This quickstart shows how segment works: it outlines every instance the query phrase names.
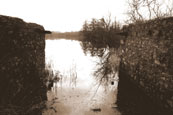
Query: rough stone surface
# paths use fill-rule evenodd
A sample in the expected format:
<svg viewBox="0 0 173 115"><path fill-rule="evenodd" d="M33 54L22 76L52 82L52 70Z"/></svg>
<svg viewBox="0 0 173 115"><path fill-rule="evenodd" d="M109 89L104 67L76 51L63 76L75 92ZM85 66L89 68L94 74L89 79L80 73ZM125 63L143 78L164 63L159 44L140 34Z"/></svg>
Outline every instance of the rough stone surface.
<svg viewBox="0 0 173 115"><path fill-rule="evenodd" d="M130 80L144 91L153 101L154 102L163 107L172 111L173 113L173 57L173 18L171 17L169 18L152 20L144 23L136 24L132 24L125 28L124 31L128 33L125 43L120 49L121 51L122 67L130 76Z"/></svg>
<svg viewBox="0 0 173 115"><path fill-rule="evenodd" d="M46 99L46 90L45 86L43 82L44 81L44 77L43 73L45 66L45 51L44 53L45 45L45 36L42 31L45 29L41 26L33 23L25 23L23 20L16 18L5 16L0 15L0 93L0 106L5 106L9 104L19 106L23 106L21 107L27 108L34 104L36 104Z"/></svg>

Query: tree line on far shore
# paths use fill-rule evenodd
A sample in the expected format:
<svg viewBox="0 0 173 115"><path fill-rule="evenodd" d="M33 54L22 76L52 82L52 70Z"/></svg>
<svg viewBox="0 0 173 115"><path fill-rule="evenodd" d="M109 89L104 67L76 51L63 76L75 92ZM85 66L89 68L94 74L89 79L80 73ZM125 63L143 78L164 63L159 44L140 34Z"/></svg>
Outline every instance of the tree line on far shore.
<svg viewBox="0 0 173 115"><path fill-rule="evenodd" d="M116 49L120 46L120 42L122 38L123 37L119 35L125 34L121 32L125 29L126 26L123 27L125 28L121 28L120 24L115 20L116 21L112 21L110 15L108 18L94 19L94 18L90 21L85 21L82 28L81 33L83 37L82 42L83 40L82 44L84 51L90 51L92 55L98 55L102 56L103 52L104 52L104 48L116 48ZM132 23L135 24L144 23L149 20L160 19L173 16L173 9L172 4L173 6L173 0L164 1L162 2L159 0L128 0L127 3L128 7L128 11L125 13L127 14L127 18L124 22L128 25ZM145 10L145 14L144 12Z"/></svg>

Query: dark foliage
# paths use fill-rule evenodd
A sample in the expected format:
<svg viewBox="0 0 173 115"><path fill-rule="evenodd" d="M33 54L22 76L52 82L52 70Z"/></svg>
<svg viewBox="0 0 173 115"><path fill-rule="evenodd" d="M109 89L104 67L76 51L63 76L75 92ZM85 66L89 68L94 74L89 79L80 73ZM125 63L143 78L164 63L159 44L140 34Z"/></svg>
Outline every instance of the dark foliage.
<svg viewBox="0 0 173 115"><path fill-rule="evenodd" d="M103 18L100 19L92 19L92 21L90 22L85 21L81 32L83 36L83 40L82 44L84 51L88 51L91 52L92 55L103 56L104 50L105 52L105 48L118 48L120 45L120 36L116 33L120 32L120 26L116 21L112 23L110 18L107 20Z"/></svg>

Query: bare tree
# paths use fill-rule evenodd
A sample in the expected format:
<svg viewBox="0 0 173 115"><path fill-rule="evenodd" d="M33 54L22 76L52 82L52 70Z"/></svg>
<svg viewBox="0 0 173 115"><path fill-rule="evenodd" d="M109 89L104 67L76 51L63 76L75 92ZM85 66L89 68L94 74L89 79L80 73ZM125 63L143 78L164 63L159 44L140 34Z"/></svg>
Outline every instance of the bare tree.
<svg viewBox="0 0 173 115"><path fill-rule="evenodd" d="M129 0L127 1L129 8L127 13L129 17L129 19L131 22L135 22L142 21L155 18L160 18L173 16L173 0L165 0L167 1L161 0Z"/></svg>
<svg viewBox="0 0 173 115"><path fill-rule="evenodd" d="M138 20L143 20L143 17L140 12L140 8L142 4L142 0L128 0L129 11L127 13L130 18L131 21L134 22Z"/></svg>
<svg viewBox="0 0 173 115"><path fill-rule="evenodd" d="M173 16L173 0L168 0L168 2L166 6L166 15L169 16Z"/></svg>

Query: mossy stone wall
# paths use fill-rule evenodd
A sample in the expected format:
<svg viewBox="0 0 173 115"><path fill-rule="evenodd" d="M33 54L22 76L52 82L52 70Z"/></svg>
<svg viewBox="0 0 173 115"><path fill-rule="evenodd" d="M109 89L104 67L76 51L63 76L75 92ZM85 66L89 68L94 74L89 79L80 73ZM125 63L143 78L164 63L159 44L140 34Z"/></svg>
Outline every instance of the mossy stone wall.
<svg viewBox="0 0 173 115"><path fill-rule="evenodd" d="M128 33L127 34L125 42L120 49L121 49L121 68L127 72L130 77L127 78L130 79L130 80L144 91L146 95L148 95L153 101L161 106L170 110L173 112L173 17L168 18L151 20L146 22L135 24L130 24L128 27L124 28L124 32ZM125 76L121 76L120 74L120 77L127 77Z"/></svg>
<svg viewBox="0 0 173 115"><path fill-rule="evenodd" d="M0 15L0 93L0 106L8 106L9 104L22 107L24 108L28 108L32 105L36 104L46 99L46 87L44 83L44 79L45 59L45 40L44 29L42 26L32 23L27 23L20 19L12 17L4 16Z"/></svg>

